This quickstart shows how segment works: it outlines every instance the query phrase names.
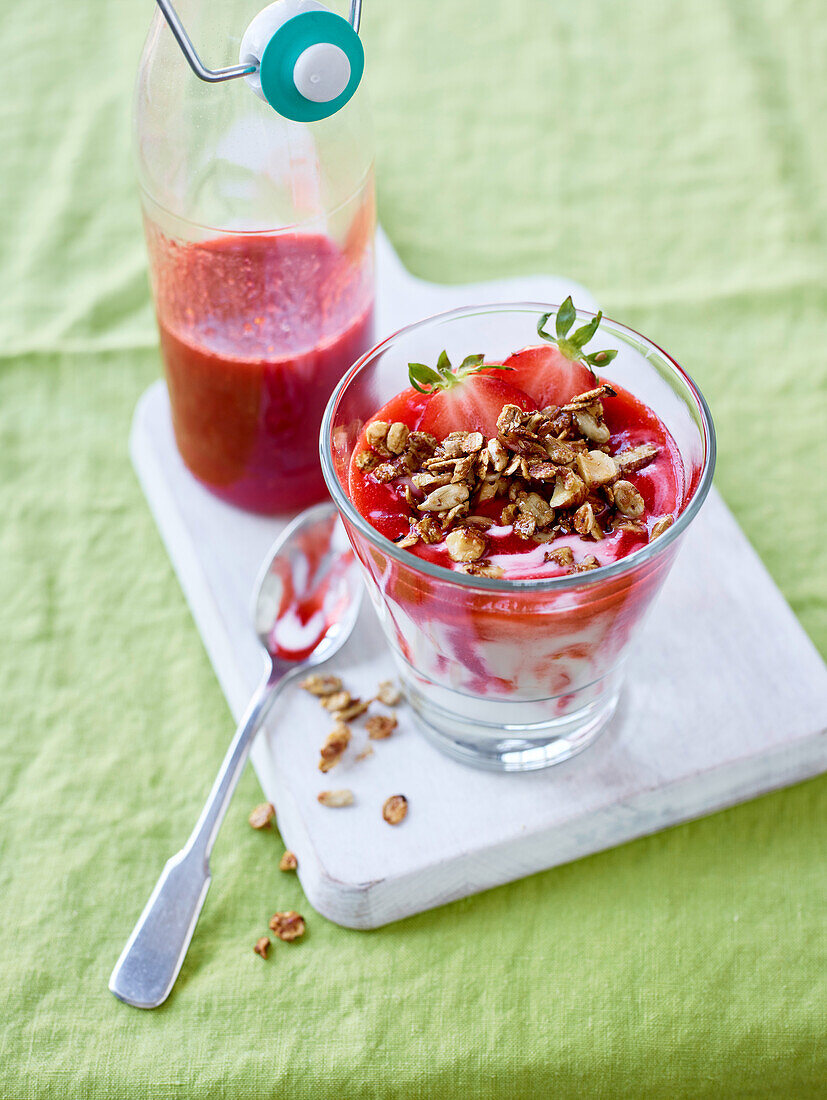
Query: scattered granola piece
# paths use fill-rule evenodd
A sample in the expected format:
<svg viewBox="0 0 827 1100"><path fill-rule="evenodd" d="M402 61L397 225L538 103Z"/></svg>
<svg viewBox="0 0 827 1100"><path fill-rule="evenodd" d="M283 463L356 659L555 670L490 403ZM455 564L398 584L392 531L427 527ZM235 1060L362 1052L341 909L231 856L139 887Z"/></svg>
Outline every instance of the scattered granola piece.
<svg viewBox="0 0 827 1100"><path fill-rule="evenodd" d="M605 424L598 422L597 418L590 412L583 409L577 409L573 415L581 434L587 439L598 444L607 444L611 438L609 429Z"/></svg>
<svg viewBox="0 0 827 1100"><path fill-rule="evenodd" d="M248 818L248 822L253 829L261 830L270 828L271 823L275 813L274 806L269 802L258 805L250 814Z"/></svg>
<svg viewBox="0 0 827 1100"><path fill-rule="evenodd" d="M561 566L566 567L572 566L574 562L572 547L564 546L545 553L545 561L553 561Z"/></svg>
<svg viewBox="0 0 827 1100"><path fill-rule="evenodd" d="M380 740L387 739L397 727L398 723L396 718L391 716L375 715L367 720L366 725L368 736L371 740Z"/></svg>
<svg viewBox="0 0 827 1100"><path fill-rule="evenodd" d="M374 470L380 463L381 459L374 451L364 450L357 455L355 461L357 468L362 471L368 473Z"/></svg>
<svg viewBox="0 0 827 1100"><path fill-rule="evenodd" d="M492 579L500 579L504 577L504 571L501 567L485 562L474 562L470 563L465 563L460 567L461 571L470 575L484 577Z"/></svg>
<svg viewBox="0 0 827 1100"><path fill-rule="evenodd" d="M258 939L255 944L253 949L255 953L265 959L267 959L271 943L269 937L263 936Z"/></svg>
<svg viewBox="0 0 827 1100"><path fill-rule="evenodd" d="M350 693L346 690L337 690L323 698L321 704L326 710L333 712L341 710L350 705L354 700ZM341 681L338 686L341 689Z"/></svg>
<svg viewBox="0 0 827 1100"><path fill-rule="evenodd" d="M321 749L321 758L318 766L320 771L325 773L334 767L339 761L349 745L351 737L350 731L343 721L337 720L334 730L330 733Z"/></svg>
<svg viewBox="0 0 827 1100"><path fill-rule="evenodd" d="M403 422L394 422L388 430L385 442L388 449L394 454L400 454L404 451L407 444L410 432L409 428Z"/></svg>
<svg viewBox="0 0 827 1100"><path fill-rule="evenodd" d="M408 803L407 798L403 795L392 795L384 803L382 812L384 820L389 824L396 825L402 822L406 815L408 810Z"/></svg>
<svg viewBox="0 0 827 1100"><path fill-rule="evenodd" d="M368 746L358 753L355 758L358 762L374 754L374 750L372 746Z"/></svg>
<svg viewBox="0 0 827 1100"><path fill-rule="evenodd" d="M598 540L603 539L603 533L594 515L593 506L589 503L585 503L578 509L573 518L574 528L581 535L585 537L590 536Z"/></svg>
<svg viewBox="0 0 827 1100"><path fill-rule="evenodd" d="M287 872L296 870L298 865L297 858L292 851L286 850L281 857L279 864L279 869L282 871Z"/></svg>
<svg viewBox="0 0 827 1100"><path fill-rule="evenodd" d="M479 560L485 554L487 543L485 537L479 532L463 527L457 527L446 536L446 544L450 557L457 562L466 562Z"/></svg>
<svg viewBox="0 0 827 1100"><path fill-rule="evenodd" d="M339 789L337 790L320 792L317 797L319 803L327 807L334 808L340 808L352 805L354 802L354 796L352 791L348 789Z"/></svg>
<svg viewBox="0 0 827 1100"><path fill-rule="evenodd" d="M300 682L299 686L311 694L318 697L322 697L331 695L341 690L342 682L340 678L335 676L329 675L325 676L318 674L312 674Z"/></svg>
<svg viewBox="0 0 827 1100"><path fill-rule="evenodd" d="M549 502L550 507L554 509L569 508L579 506L586 497L586 487L582 479L571 470L561 467L558 474L554 492Z"/></svg>
<svg viewBox="0 0 827 1100"><path fill-rule="evenodd" d="M281 911L274 913L269 922L269 926L276 934L278 938L286 942L291 942L301 937L304 933L306 928L304 920L301 915L294 911Z"/></svg>
<svg viewBox="0 0 827 1100"><path fill-rule="evenodd" d="M643 498L636 488L629 481L620 480L613 487L615 508L623 515L632 519L638 519L643 515L645 506Z"/></svg>
<svg viewBox="0 0 827 1100"><path fill-rule="evenodd" d="M656 522L652 527L651 538L657 538L672 526L674 522L674 518L672 514L667 514Z"/></svg>
<svg viewBox="0 0 827 1100"><path fill-rule="evenodd" d="M370 701L362 701L359 699L354 699L348 706L334 712L337 720L341 722L348 722L363 714L369 709Z"/></svg>
<svg viewBox="0 0 827 1100"><path fill-rule="evenodd" d="M610 484L617 479L618 473L616 465L612 457L599 450L592 450L584 454L577 454L576 462L580 476L588 487L605 486Z"/></svg>
<svg viewBox="0 0 827 1100"><path fill-rule="evenodd" d="M613 455L615 462L621 473L628 473L635 472L645 467L657 456L659 449L655 444L645 443Z"/></svg>
<svg viewBox="0 0 827 1100"><path fill-rule="evenodd" d="M384 446L389 430L389 426L387 422L377 420L368 425L365 432L365 438L369 445L375 449L379 450L383 453L387 453Z"/></svg>
<svg viewBox="0 0 827 1100"><path fill-rule="evenodd" d="M458 505L467 502L469 497L469 490L467 486L462 484L449 484L438 488L431 492L418 507L419 511L428 512L446 512Z"/></svg>
<svg viewBox="0 0 827 1100"><path fill-rule="evenodd" d="M574 565L570 569L570 573L579 573L593 570L599 568L599 563L594 556L588 556L580 562Z"/></svg>
<svg viewBox="0 0 827 1100"><path fill-rule="evenodd" d="M379 684L376 697L377 700L387 706L392 707L397 706L401 699L401 690L391 681L384 681Z"/></svg>

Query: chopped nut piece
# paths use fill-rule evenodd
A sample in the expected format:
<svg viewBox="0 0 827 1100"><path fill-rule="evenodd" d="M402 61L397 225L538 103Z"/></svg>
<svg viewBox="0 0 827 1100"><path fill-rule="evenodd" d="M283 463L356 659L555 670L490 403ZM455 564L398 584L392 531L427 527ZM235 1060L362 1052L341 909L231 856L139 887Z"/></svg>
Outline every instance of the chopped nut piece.
<svg viewBox="0 0 827 1100"><path fill-rule="evenodd" d="M653 525L651 533L651 538L657 538L673 525L674 519L672 515L668 514L660 519Z"/></svg>
<svg viewBox="0 0 827 1100"><path fill-rule="evenodd" d="M494 470L499 473L503 471L508 463L508 452L498 439L492 438L488 443L488 451Z"/></svg>
<svg viewBox="0 0 827 1100"><path fill-rule="evenodd" d="M529 513L527 514L523 513L518 515L513 524L514 532L519 538L527 540L533 536L537 529L537 521L535 517Z"/></svg>
<svg viewBox="0 0 827 1100"><path fill-rule="evenodd" d="M600 444L608 443L610 439L610 432L607 426L599 422L591 412L581 409L577 409L573 414L575 420L582 435L594 442Z"/></svg>
<svg viewBox="0 0 827 1100"><path fill-rule="evenodd" d="M248 822L253 829L260 830L269 828L275 813L274 806L268 802L257 806L250 814L248 818Z"/></svg>
<svg viewBox="0 0 827 1100"><path fill-rule="evenodd" d="M372 740L380 740L387 739L397 727L398 723L396 718L389 716L377 715L367 719L366 726L368 737Z"/></svg>
<svg viewBox="0 0 827 1100"><path fill-rule="evenodd" d="M420 511L427 512L441 512L448 511L460 504L467 502L469 495L468 487L461 484L449 484L436 489L418 506Z"/></svg>
<svg viewBox="0 0 827 1100"><path fill-rule="evenodd" d="M335 716L339 722L348 722L365 713L369 707L369 701L362 701L356 698L350 705L335 712Z"/></svg>
<svg viewBox="0 0 827 1100"><path fill-rule="evenodd" d="M554 492L549 502L550 507L556 509L576 507L586 498L586 487L582 479L573 472L562 467L558 474Z"/></svg>
<svg viewBox="0 0 827 1100"><path fill-rule="evenodd" d="M339 761L349 745L351 737L350 731L343 721L338 720L334 729L328 736L321 750L321 758L319 764L319 770L325 773L335 766Z"/></svg>
<svg viewBox="0 0 827 1100"><path fill-rule="evenodd" d="M644 502L640 493L629 481L617 481L613 488L615 508L623 515L633 519L640 518L644 512Z"/></svg>
<svg viewBox="0 0 827 1100"><path fill-rule="evenodd" d="M529 476L533 479L542 481L555 479L558 472L558 468L552 461L547 462L537 463L529 465L528 470Z"/></svg>
<svg viewBox="0 0 827 1100"><path fill-rule="evenodd" d="M490 517L479 515L466 516L464 523L465 526L470 525L477 526L483 529L486 529L492 526L494 522Z"/></svg>
<svg viewBox="0 0 827 1100"><path fill-rule="evenodd" d="M517 497L518 506L523 515L530 515L535 519L538 526L544 526L554 521L554 511L539 493L531 492Z"/></svg>
<svg viewBox="0 0 827 1100"><path fill-rule="evenodd" d="M301 937L305 932L305 922L301 915L294 911L282 911L274 913L269 922L269 926L276 934L278 938L286 942L291 942Z"/></svg>
<svg viewBox="0 0 827 1100"><path fill-rule="evenodd" d="M492 579L501 579L504 575L504 571L501 567L482 562L477 562L463 564L460 568L462 572L470 575L486 577Z"/></svg>
<svg viewBox="0 0 827 1100"><path fill-rule="evenodd" d="M621 516L613 521L613 529L618 530L624 530L635 534L646 535L646 527L640 522Z"/></svg>
<svg viewBox="0 0 827 1100"><path fill-rule="evenodd" d="M658 453L658 448L655 444L645 443L619 453L614 456L614 460L621 473L629 473L638 471L650 463Z"/></svg>
<svg viewBox="0 0 827 1100"><path fill-rule="evenodd" d="M408 808L408 801L404 795L392 795L384 803L382 812L384 820L389 824L396 825L400 823L405 818Z"/></svg>
<svg viewBox="0 0 827 1100"><path fill-rule="evenodd" d="M372 472L380 463L380 458L374 451L366 450L361 452L357 455L355 460L357 468L364 472Z"/></svg>
<svg viewBox="0 0 827 1100"><path fill-rule="evenodd" d="M258 939L255 944L253 949L255 953L265 959L267 959L271 943L269 937L263 936Z"/></svg>
<svg viewBox="0 0 827 1100"><path fill-rule="evenodd" d="M571 547L565 546L545 553L545 560L549 562L553 561L563 567L569 567L573 565L573 552Z"/></svg>
<svg viewBox="0 0 827 1100"><path fill-rule="evenodd" d="M375 479L381 483L386 484L394 480L400 476L401 471L394 462L386 462L379 465L372 471Z"/></svg>
<svg viewBox="0 0 827 1100"><path fill-rule="evenodd" d="M594 556L588 556L580 562L571 567L570 572L575 573L590 571L599 568L599 563Z"/></svg>
<svg viewBox="0 0 827 1100"><path fill-rule="evenodd" d="M616 392L609 384L603 384L598 387L575 396L566 404L562 407L564 411L573 411L599 403L602 398L606 396L616 396Z"/></svg>
<svg viewBox="0 0 827 1100"><path fill-rule="evenodd" d="M423 541L427 544L435 544L442 541L444 532L432 514L426 514L417 522L417 529Z"/></svg>
<svg viewBox="0 0 827 1100"><path fill-rule="evenodd" d="M317 798L322 805L333 808L339 808L349 806L354 803L354 796L352 791L348 789L340 789L336 790L319 792Z"/></svg>
<svg viewBox="0 0 827 1100"><path fill-rule="evenodd" d="M485 553L487 544L484 535L475 530L461 527L453 530L446 536L446 544L451 560L458 562L466 562L479 560Z"/></svg>
<svg viewBox="0 0 827 1100"><path fill-rule="evenodd" d="M387 706L394 707L398 705L401 700L401 690L391 681L384 681L379 684L376 697L377 700Z"/></svg>
<svg viewBox="0 0 827 1100"><path fill-rule="evenodd" d="M321 699L321 705L327 710L333 712L341 710L349 706L354 700L350 693L346 690L338 690ZM341 682L338 687L341 688Z"/></svg>
<svg viewBox="0 0 827 1100"><path fill-rule="evenodd" d="M295 854L291 851L287 850L283 854L279 863L279 869L284 872L292 871L297 869L298 863Z"/></svg>
<svg viewBox="0 0 827 1100"><path fill-rule="evenodd" d="M380 420L371 422L366 428L365 433L366 440L371 447L381 451L381 453L386 453L384 446L388 433L389 427L388 423Z"/></svg>
<svg viewBox="0 0 827 1100"><path fill-rule="evenodd" d="M618 472L614 460L603 452L598 450L592 450L584 454L578 454L576 458L577 467L581 477L588 487L609 485L618 478Z"/></svg>
<svg viewBox="0 0 827 1100"><path fill-rule="evenodd" d="M595 518L593 509L591 503L584 503L575 514L573 522L575 530L584 537L589 536L599 540L603 538L603 533Z"/></svg>
<svg viewBox="0 0 827 1100"><path fill-rule="evenodd" d="M500 435L506 436L514 432L520 425L522 421L522 411L517 405L507 404L502 409L497 420L497 430Z"/></svg>
<svg viewBox="0 0 827 1100"><path fill-rule="evenodd" d="M318 697L328 696L340 691L342 687L342 682L339 677L330 675L324 676L317 674L312 674L300 682L299 686L311 694Z"/></svg>
<svg viewBox="0 0 827 1100"><path fill-rule="evenodd" d="M576 453L572 447L558 439L552 437L546 439L545 444L546 450L553 463L557 465L569 465L575 461Z"/></svg>
<svg viewBox="0 0 827 1100"><path fill-rule="evenodd" d="M388 449L394 454L400 454L405 450L410 432L409 428L403 422L394 422L388 430L385 442Z"/></svg>
<svg viewBox="0 0 827 1100"><path fill-rule="evenodd" d="M398 539L394 540L397 546L401 548L409 548L416 544L420 541L418 532L415 524L412 524L409 532Z"/></svg>

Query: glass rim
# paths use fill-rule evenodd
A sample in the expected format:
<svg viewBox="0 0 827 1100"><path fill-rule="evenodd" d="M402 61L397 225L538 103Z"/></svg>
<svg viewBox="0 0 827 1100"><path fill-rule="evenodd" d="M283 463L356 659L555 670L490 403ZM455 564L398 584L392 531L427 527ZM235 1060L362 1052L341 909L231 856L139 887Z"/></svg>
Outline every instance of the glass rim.
<svg viewBox="0 0 827 1100"><path fill-rule="evenodd" d="M437 322L486 313L511 312L546 313L558 309L559 305L531 302L509 302L466 306L432 315L398 329L366 352L344 374L328 401L323 418L320 436L320 453L323 476L336 507L353 526L379 550L398 563L437 581L502 594L524 591L551 592L596 586L621 576L659 556L684 532L699 511L711 488L717 451L714 423L706 400L690 375L660 346L630 327L603 315L602 322L644 343L661 356L665 363L686 387L697 404L705 449L705 459L697 485L686 506L667 530L653 541L612 563L584 573L547 578L497 579L458 572L417 557L402 549L372 526L361 514L344 491L334 468L331 443L333 418L345 390L371 359L403 335ZM576 309L578 318L593 318L595 313Z"/></svg>

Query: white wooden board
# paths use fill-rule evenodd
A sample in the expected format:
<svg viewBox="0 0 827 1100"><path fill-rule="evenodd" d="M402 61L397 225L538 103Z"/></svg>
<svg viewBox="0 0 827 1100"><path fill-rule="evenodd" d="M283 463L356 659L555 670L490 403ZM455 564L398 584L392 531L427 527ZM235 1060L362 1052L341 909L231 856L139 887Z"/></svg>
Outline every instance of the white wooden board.
<svg viewBox="0 0 827 1100"><path fill-rule="evenodd" d="M687 540L629 662L627 688L613 724L591 748L567 763L526 775L481 772L442 756L418 733L408 712L400 710L400 729L362 762L354 757L369 742L358 732L344 761L326 777L317 771L318 749L329 729L316 702L294 687L285 691L253 749L252 761L266 795L275 804L284 841L298 855L300 879L309 901L324 917L353 928L370 928L664 828L827 770L827 669L714 489ZM189 476L175 449L165 385L160 381L147 391L136 410L131 440L132 460L232 711L238 718L264 667L249 625L248 606L257 567L285 521L247 515L219 502ZM591 296L571 282L542 276L458 287L430 285L407 274L384 237L379 235L377 331L383 334L419 317L465 304L525 300L559 302L569 292L588 309ZM394 670L367 600L355 635L330 667L339 670L354 694L369 694ZM411 806L405 823L393 829L381 820L381 803L392 793L405 793ZM324 787L351 787L356 805L338 811L320 807L315 796Z"/></svg>

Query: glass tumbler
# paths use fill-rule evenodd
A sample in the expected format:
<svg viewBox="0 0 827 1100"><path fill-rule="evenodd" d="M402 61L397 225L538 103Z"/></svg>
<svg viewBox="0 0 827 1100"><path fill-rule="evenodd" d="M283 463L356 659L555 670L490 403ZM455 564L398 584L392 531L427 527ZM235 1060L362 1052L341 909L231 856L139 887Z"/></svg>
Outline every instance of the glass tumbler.
<svg viewBox="0 0 827 1100"><path fill-rule="evenodd" d="M453 363L482 350L489 362L500 362L517 349L538 343L536 328L540 316L558 307L544 304L511 304L465 308L430 318L399 331L362 357L344 376L328 403L322 426L321 447L323 473L365 574L367 587L397 665L401 682L423 732L443 751L470 764L507 771L533 770L563 761L588 746L607 725L618 704L625 658L632 640L669 571L687 528L696 516L711 486L715 456L714 428L706 402L688 375L662 349L630 329L604 318L599 329L603 345L620 349L607 375L649 406L672 434L684 464L674 525L652 542L612 564L590 572L538 580L493 579L456 572L419 559L380 534L355 508L348 491L349 462L364 424L392 397L408 386L408 361L433 363L444 348ZM585 323L592 315L578 311L578 322Z"/></svg>

